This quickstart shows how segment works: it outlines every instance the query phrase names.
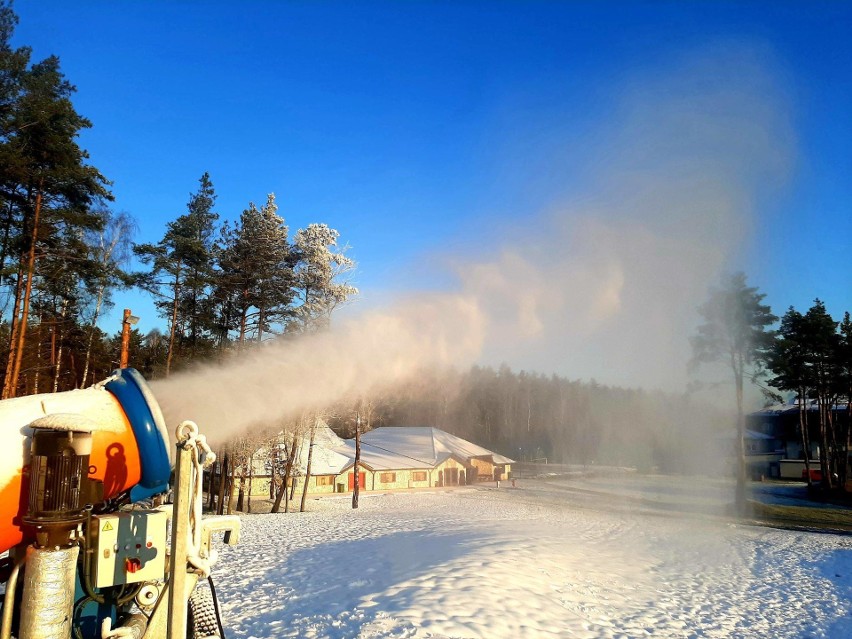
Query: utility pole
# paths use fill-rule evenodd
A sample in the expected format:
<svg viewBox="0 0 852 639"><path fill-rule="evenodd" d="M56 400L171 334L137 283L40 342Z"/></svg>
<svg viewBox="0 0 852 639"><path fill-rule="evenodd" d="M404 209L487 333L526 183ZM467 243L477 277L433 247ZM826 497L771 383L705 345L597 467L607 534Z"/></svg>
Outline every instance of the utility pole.
<svg viewBox="0 0 852 639"><path fill-rule="evenodd" d="M123 369L128 368L129 362L129 349L130 327L138 322L139 318L132 315L130 309L125 308L123 313L122 328L121 350L119 368Z"/></svg>

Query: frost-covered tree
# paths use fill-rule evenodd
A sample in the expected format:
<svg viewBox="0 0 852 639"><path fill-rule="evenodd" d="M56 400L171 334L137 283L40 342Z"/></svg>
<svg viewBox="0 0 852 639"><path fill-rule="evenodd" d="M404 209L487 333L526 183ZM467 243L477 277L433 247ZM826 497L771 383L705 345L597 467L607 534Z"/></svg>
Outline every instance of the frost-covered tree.
<svg viewBox="0 0 852 639"><path fill-rule="evenodd" d="M359 291L347 281L347 277L355 267L354 261L345 255L347 247L338 247L339 232L323 224L311 224L307 228L299 230L295 236L293 248L296 260L295 279L295 292L296 306L293 312L297 322L295 329L304 332L320 330L329 325L332 312Z"/></svg>
<svg viewBox="0 0 852 639"><path fill-rule="evenodd" d="M266 202L259 210L253 202L243 213L235 227L225 224L220 245L219 269L215 296L217 301L220 324L227 331L236 330L238 344L243 344L250 329L250 324L254 324L256 340L261 341L264 334L272 331L274 325L281 325L286 321L293 296L293 267L287 225L277 213L274 194L269 194Z"/></svg>

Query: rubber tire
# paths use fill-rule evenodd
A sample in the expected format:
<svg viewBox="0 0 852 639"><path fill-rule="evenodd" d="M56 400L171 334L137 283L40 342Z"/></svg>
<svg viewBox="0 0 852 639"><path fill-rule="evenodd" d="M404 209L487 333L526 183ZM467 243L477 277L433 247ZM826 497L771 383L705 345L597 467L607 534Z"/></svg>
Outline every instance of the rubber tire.
<svg viewBox="0 0 852 639"><path fill-rule="evenodd" d="M196 587L190 596L188 606L187 639L205 639L211 637L220 637L215 609L210 589Z"/></svg>

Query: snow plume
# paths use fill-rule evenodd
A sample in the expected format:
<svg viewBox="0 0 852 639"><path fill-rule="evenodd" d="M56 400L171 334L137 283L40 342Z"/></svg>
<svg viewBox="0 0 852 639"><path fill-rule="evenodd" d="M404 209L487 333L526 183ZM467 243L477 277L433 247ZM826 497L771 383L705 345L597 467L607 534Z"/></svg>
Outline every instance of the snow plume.
<svg viewBox="0 0 852 639"><path fill-rule="evenodd" d="M248 350L223 364L204 366L182 372L150 384L169 424L176 424L185 419L196 421L210 440L217 442L256 424L270 425L308 410L325 407L343 399L374 391L396 380L409 379L419 367L469 364L482 350L483 316L471 299L456 295L431 295L383 310L370 311L341 323L335 330L281 340Z"/></svg>
<svg viewBox="0 0 852 639"><path fill-rule="evenodd" d="M612 384L682 390L690 351L689 338L700 321L696 310L721 271L742 269L759 211L765 222L792 169L793 142L784 93L772 71L771 56L759 49L730 45L709 50L633 78L619 93L616 115L597 132L581 138L587 148L579 178L574 167L562 169L558 160L546 167L552 181L566 184L545 212L535 217L517 215L518 223L489 255L460 260L450 256L467 293L476 299L490 323L482 361L549 373L555 371L571 377L593 378ZM521 155L505 173L531 165L539 172L546 163Z"/></svg>
<svg viewBox="0 0 852 639"><path fill-rule="evenodd" d="M443 293L411 293L384 308L367 310L336 321L332 331L269 344L227 362L180 373L152 386L170 422L191 417L211 434L276 420L305 408L327 405L404 380L422 367L507 362L510 366L617 384L683 390L690 342L698 320L696 309L721 270L736 265L753 224L756 206L764 207L788 175L792 158L791 131L784 108L785 101L763 51L728 45L637 75L617 93L615 115L587 139L583 173L566 172L546 211L514 211L518 227L487 243L488 253L471 249L459 256L443 256L458 276L455 290ZM518 170L522 164L547 165L541 158L515 157ZM554 159L549 175L560 175L559 161ZM482 234L468 244L483 247Z"/></svg>

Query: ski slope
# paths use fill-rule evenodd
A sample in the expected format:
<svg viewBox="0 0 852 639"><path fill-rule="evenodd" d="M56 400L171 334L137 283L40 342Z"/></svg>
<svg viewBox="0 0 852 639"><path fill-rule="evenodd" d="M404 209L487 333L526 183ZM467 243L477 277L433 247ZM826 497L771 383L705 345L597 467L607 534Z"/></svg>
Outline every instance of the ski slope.
<svg viewBox="0 0 852 639"><path fill-rule="evenodd" d="M310 513L243 516L243 537L238 547L222 549L214 575L229 637L261 639L277 637L334 638L426 637L454 638L767 637L852 637L852 537L749 527L699 515L671 515L648 509L621 508L611 503L578 503L556 485L540 482L519 482L518 488L470 487L439 491L362 494L360 510L352 511L347 496L310 501Z"/></svg>

